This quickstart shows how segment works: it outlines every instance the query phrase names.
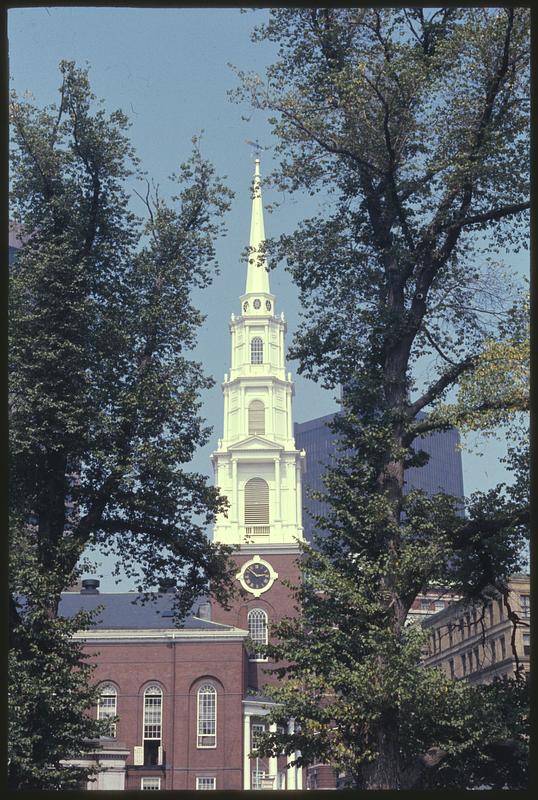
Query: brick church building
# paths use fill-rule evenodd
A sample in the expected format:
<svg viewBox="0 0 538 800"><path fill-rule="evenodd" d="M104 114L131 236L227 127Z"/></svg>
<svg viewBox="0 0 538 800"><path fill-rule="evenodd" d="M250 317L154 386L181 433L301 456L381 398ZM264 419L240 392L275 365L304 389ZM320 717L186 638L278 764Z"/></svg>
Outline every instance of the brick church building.
<svg viewBox="0 0 538 800"><path fill-rule="evenodd" d="M165 790L334 789L339 781L331 768L320 764L298 769L292 756L256 758L256 738L268 727L269 699L263 695L263 685L275 679L263 672L270 664L248 646L247 640L266 643L269 625L292 611L291 596L284 582L299 583L298 542L311 538L311 523L303 525L303 507L315 502L302 496L305 477L313 488L322 488L318 461L335 446L323 418L294 428L292 414L293 383L285 363L285 320L283 312L277 313L264 257L259 246L265 239L259 163L256 159L246 286L237 316L231 313L231 367L224 377L224 430L212 458L216 483L230 502L228 516L216 519L213 540L234 546L238 582L244 591L229 611L202 597L179 629L173 625L172 595L164 589L153 602L140 603L136 593L99 593L97 580L83 580L81 590L64 593L59 613L65 616L100 607L94 627L77 635L96 668L94 677L101 689L97 715L117 717L112 736L79 763L98 761L103 769L87 789ZM447 463L455 476L447 491L462 497L461 456L448 434L431 438L432 463L422 470L421 481L435 476L435 491L444 487ZM422 597L421 613L432 613L449 602L435 593ZM305 474L306 454L303 445L309 450L309 471Z"/></svg>
<svg viewBox="0 0 538 800"><path fill-rule="evenodd" d="M301 485L306 454L294 445L292 412L293 382L285 364L285 315L276 313L264 256L256 256L265 237L258 158L254 178L249 258L245 292L240 299L240 315L231 314L232 366L224 378L224 432L212 457L216 482L230 502L229 517L220 517L214 526L214 540L236 547L237 580L247 594L228 611L203 598L179 629L172 625L171 596L163 591L155 603L139 604L134 593L100 594L97 580L84 581L81 591L64 593L59 613L70 616L80 609L102 608L92 629L79 634L96 667L94 675L102 690L97 715L119 717L111 738L101 741L100 751L87 755L106 768L87 789L178 790L303 789L303 770L293 766L293 757L251 758L259 734L265 729L269 706L261 687L271 679L262 671L269 663L246 646L247 637L259 642L267 642L268 624L291 612L290 594L283 581L299 582L298 543L303 538Z"/></svg>

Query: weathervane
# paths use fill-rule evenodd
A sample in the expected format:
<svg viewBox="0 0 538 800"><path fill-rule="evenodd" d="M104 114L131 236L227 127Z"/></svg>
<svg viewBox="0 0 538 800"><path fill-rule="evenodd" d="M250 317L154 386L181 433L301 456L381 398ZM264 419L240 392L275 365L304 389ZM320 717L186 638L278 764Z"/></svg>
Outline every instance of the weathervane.
<svg viewBox="0 0 538 800"><path fill-rule="evenodd" d="M255 149L256 153L256 156L259 160L260 153L263 148L257 139L255 142L254 142L250 140L245 140L245 143L251 146Z"/></svg>

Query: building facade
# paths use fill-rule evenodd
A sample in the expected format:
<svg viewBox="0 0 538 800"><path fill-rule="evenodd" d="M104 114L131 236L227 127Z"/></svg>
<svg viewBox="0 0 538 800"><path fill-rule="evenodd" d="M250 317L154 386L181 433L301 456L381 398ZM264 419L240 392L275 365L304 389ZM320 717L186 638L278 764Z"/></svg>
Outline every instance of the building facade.
<svg viewBox="0 0 538 800"><path fill-rule="evenodd" d="M453 603L443 610L423 620L423 629L428 632L428 648L423 660L424 666L442 669L452 679L464 679L473 684L491 683L495 678L513 678L518 669L527 676L530 670L530 581L528 575L515 575L509 582L508 603L500 596L491 598L487 604L465 605L461 602Z"/></svg>
<svg viewBox="0 0 538 800"><path fill-rule="evenodd" d="M424 467L406 469L404 493L412 489L420 489L431 495L442 491L462 500L459 511L463 516L463 474L459 432L455 428L419 437L412 443L413 448L427 452L430 458ZM295 439L297 447L306 450L306 467L303 481L304 485L303 500L303 523L305 540L311 542L316 526L312 516L326 515L327 507L325 502L311 497L311 492L325 492L323 478L326 468L332 464L337 456L337 437L328 426L334 418L335 414L330 414L300 423L295 423ZM422 411L417 418L425 417Z"/></svg>

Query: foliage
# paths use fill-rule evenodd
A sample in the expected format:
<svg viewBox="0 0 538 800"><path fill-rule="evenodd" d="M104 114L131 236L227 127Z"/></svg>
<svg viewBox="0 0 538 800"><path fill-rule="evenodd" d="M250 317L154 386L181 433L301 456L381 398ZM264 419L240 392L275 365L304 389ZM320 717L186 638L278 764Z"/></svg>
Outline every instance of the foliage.
<svg viewBox="0 0 538 800"><path fill-rule="evenodd" d="M97 688L91 685L92 667L88 664L79 644L73 641L73 634L91 624L91 615L83 612L68 620L51 614L49 598L62 589L66 578L56 572L45 574L37 561L33 529L13 520L10 527L11 623L8 668L10 683L8 698L8 788L15 790L62 790L79 788L95 770L64 763L67 758L79 759L92 748L92 741L108 733L108 722L98 721L88 713L97 703Z"/></svg>
<svg viewBox="0 0 538 800"><path fill-rule="evenodd" d="M329 387L344 385L342 411L333 424L343 449L325 478L328 512L315 521L328 535L319 537L303 558L307 578L298 591L298 618L275 625L271 657L291 662L282 671L291 682L270 691L286 705L274 715L294 716L302 728L288 748L299 749L306 764L321 760L346 770L362 788L401 788L442 781L452 753L459 753L466 735L476 749L501 732L501 705L517 687L490 693L491 726L481 739L474 692L417 666L406 618L415 597L430 583L447 584L467 597L478 597L491 583L502 590L510 573L519 569L528 516L525 463L518 464L519 487L496 487L470 501L465 519L458 514L457 498L405 490L405 468L427 464L419 436L451 427L456 416L471 426L491 426L526 407L525 337L510 338L518 312L511 310L515 290L499 263L506 251L526 248L528 197L528 13L526 9L444 8L436 9L290 8L271 10L268 23L257 28L254 39L278 43L278 61L268 68L266 80L242 73L237 97L270 114L282 161L272 180L282 190L326 193L319 213L265 248L274 258L285 262L299 288L305 314L290 351L305 374ZM427 363L427 385L418 387L415 369ZM521 785L520 760L515 763L507 784ZM518 382L501 384L495 376L510 370ZM460 385L458 403L450 409L446 396ZM276 753L282 744L280 734L265 737ZM432 747L441 749L442 759L427 756ZM463 784L474 782L471 773L459 774Z"/></svg>
<svg viewBox="0 0 538 800"><path fill-rule="evenodd" d="M9 312L10 509L14 520L10 574L10 707L12 732L10 771L11 788L72 788L88 771L60 767L60 761L83 753L83 740L96 737L99 728L82 714L95 703L88 667L71 634L92 621L82 614L68 621L56 617L61 592L72 582L85 549L92 545L117 555L117 567L149 589L168 580L177 588L174 598L177 624L210 578L215 595L225 604L231 592L233 573L228 548L210 543L204 530L226 503L204 477L187 469L196 448L208 441L209 431L200 415L200 392L213 383L189 355L204 318L192 303L192 291L209 285L215 265L214 239L221 233L231 194L202 155L195 137L191 154L173 178L175 194L167 204L149 185L143 198L147 218L144 223L129 211L129 182L140 176L137 160L127 136L128 120L119 110L107 115L90 90L87 72L63 61L59 105L41 109L13 95L10 109L12 126L12 217L21 227L24 242L11 269Z"/></svg>
<svg viewBox="0 0 538 800"><path fill-rule="evenodd" d="M143 227L128 209L127 180L136 175L137 162L126 135L128 120L119 110L107 116L102 106L95 108L86 73L63 61L60 105L41 110L15 97L12 102L13 149L12 214L26 232L26 241L12 269L10 292L10 354L11 506L19 515L34 515L40 563L47 570L60 564L67 575L87 545L99 545L102 553L115 552L126 574L150 587L170 578L177 587L177 610L180 617L209 579L224 600L231 586L226 548L208 542L204 529L224 503L205 477L185 469L197 447L205 443L210 432L199 415L200 391L213 383L188 355L204 318L192 303L192 290L209 285L215 264L214 239L223 229L221 219L228 207L229 192L202 156L196 138L191 156L172 179L177 187L170 205L146 192L147 219Z"/></svg>

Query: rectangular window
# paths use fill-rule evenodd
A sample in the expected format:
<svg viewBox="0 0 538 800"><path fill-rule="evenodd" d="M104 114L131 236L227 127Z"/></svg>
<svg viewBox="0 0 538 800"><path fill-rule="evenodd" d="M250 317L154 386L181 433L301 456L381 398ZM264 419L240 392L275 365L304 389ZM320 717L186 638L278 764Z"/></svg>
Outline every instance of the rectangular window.
<svg viewBox="0 0 538 800"><path fill-rule="evenodd" d="M438 612L444 610L445 606L445 604L443 600L436 600L434 604L435 612Z"/></svg>
<svg viewBox="0 0 538 800"><path fill-rule="evenodd" d="M526 594L520 594L520 601L521 613L524 618L530 618L530 595Z"/></svg>
<svg viewBox="0 0 538 800"><path fill-rule="evenodd" d="M251 726L251 751L255 751L258 745L260 737L265 731L265 724L261 723L253 723Z"/></svg>
<svg viewBox="0 0 538 800"><path fill-rule="evenodd" d="M449 647L453 647L453 627L454 627L452 623L449 623L448 628L449 643Z"/></svg>
<svg viewBox="0 0 538 800"><path fill-rule="evenodd" d="M503 635L499 640L500 644L501 656L501 660L504 660L506 657L506 652L505 639Z"/></svg>
<svg viewBox="0 0 538 800"><path fill-rule="evenodd" d="M504 616L503 598L499 598L497 602L498 603L499 613L499 618L502 620Z"/></svg>
<svg viewBox="0 0 538 800"><path fill-rule="evenodd" d="M453 679L455 678L455 670L454 659L449 659L449 666L450 678Z"/></svg>
<svg viewBox="0 0 538 800"><path fill-rule="evenodd" d="M198 700L198 725L197 748L216 748L217 700L217 694L215 689L212 685L208 684L201 687L197 692Z"/></svg>
<svg viewBox="0 0 538 800"><path fill-rule="evenodd" d="M524 655L530 656L530 634L523 633L523 651Z"/></svg>
<svg viewBox="0 0 538 800"><path fill-rule="evenodd" d="M475 669L478 670L480 669L479 648L477 647L476 647L474 649L475 665Z"/></svg>
<svg viewBox="0 0 538 800"><path fill-rule="evenodd" d="M144 791L157 791L161 789L161 778L157 777L141 777L141 783L140 788Z"/></svg>
<svg viewBox="0 0 538 800"><path fill-rule="evenodd" d="M460 636L462 640L464 637L464 622L463 617L459 619L459 626Z"/></svg>
<svg viewBox="0 0 538 800"><path fill-rule="evenodd" d="M491 659L492 663L496 663L496 641L492 639L490 642L491 654Z"/></svg>
<svg viewBox="0 0 538 800"><path fill-rule="evenodd" d="M468 662L468 671L470 674L473 670L473 666L472 653L470 650L467 654Z"/></svg>
<svg viewBox="0 0 538 800"><path fill-rule="evenodd" d="M209 776L196 776L196 790L216 790L216 778Z"/></svg>
<svg viewBox="0 0 538 800"><path fill-rule="evenodd" d="M466 661L466 657L464 653L462 656L461 654L462 673L464 675L466 675L467 669Z"/></svg>
<svg viewBox="0 0 538 800"><path fill-rule="evenodd" d="M471 634L470 625L471 627L471 620L470 613L466 613L465 616L465 623L466 635L468 638Z"/></svg>
<svg viewBox="0 0 538 800"><path fill-rule="evenodd" d="M426 598L421 598L420 603L420 609L424 611L429 611L430 607L430 600Z"/></svg>
<svg viewBox="0 0 538 800"><path fill-rule="evenodd" d="M488 606L489 622L489 626L492 627L494 623L493 618L493 604L490 602Z"/></svg>
<svg viewBox="0 0 538 800"><path fill-rule="evenodd" d="M441 629L438 629L437 633L438 641L438 646L440 652L442 649L442 634Z"/></svg>

